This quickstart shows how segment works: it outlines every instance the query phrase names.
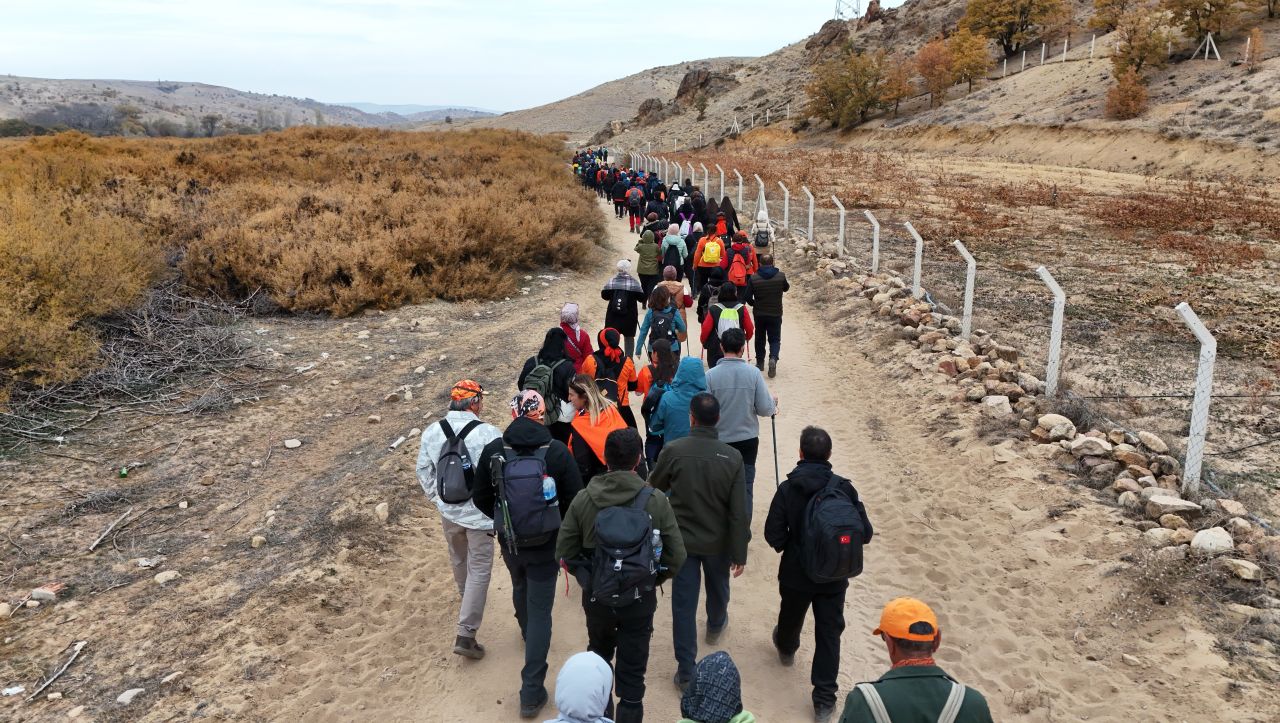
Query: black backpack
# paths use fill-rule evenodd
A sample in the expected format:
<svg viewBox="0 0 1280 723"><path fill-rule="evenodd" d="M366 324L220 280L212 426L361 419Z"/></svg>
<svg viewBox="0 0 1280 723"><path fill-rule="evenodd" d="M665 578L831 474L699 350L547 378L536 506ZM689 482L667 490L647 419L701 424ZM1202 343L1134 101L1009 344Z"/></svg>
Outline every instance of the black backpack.
<svg viewBox="0 0 1280 723"><path fill-rule="evenodd" d="M610 607L624 607L638 600L643 592L652 591L655 587L658 568L654 553L654 531L651 519L645 508L654 488L646 485L637 495L631 505L604 508L598 512L594 525L596 545L592 562L591 587L591 600Z"/></svg>
<svg viewBox="0 0 1280 723"><path fill-rule="evenodd" d="M604 396L617 405L619 401L619 378L626 361L625 356L617 363L609 362L601 352L594 352L592 356L595 357L596 367L596 385Z"/></svg>
<svg viewBox="0 0 1280 723"><path fill-rule="evenodd" d="M654 381L651 386L642 402L641 409L642 418L645 420L647 426L650 419L657 409L663 396L667 390L667 385Z"/></svg>
<svg viewBox="0 0 1280 723"><path fill-rule="evenodd" d="M620 315L625 314L630 294L626 289L621 288L613 289L609 305L609 310L612 314L616 314ZM634 311L634 304L632 308Z"/></svg>
<svg viewBox="0 0 1280 723"><path fill-rule="evenodd" d="M863 567L863 545L865 531L858 506L852 498L838 487L843 478L833 477L827 485L810 499L805 509L803 533L801 537L801 553L804 571L814 583L824 583L850 579L859 575Z"/></svg>
<svg viewBox="0 0 1280 723"><path fill-rule="evenodd" d="M663 267L670 266L679 269L683 267L683 261L680 255L680 250L675 244L666 246L663 257Z"/></svg>
<svg viewBox="0 0 1280 723"><path fill-rule="evenodd" d="M472 430L482 423L478 420L471 421L456 435L446 420L441 420L440 425L446 437L446 441L436 467L436 491L441 500L450 504L461 504L471 500L474 481L473 463L465 445L465 438Z"/></svg>
<svg viewBox="0 0 1280 723"><path fill-rule="evenodd" d="M754 245L758 248L765 248L769 246L770 237L768 229L761 229L756 231L754 241Z"/></svg>
<svg viewBox="0 0 1280 723"><path fill-rule="evenodd" d="M532 455L520 455L513 448L504 446L503 456L494 455L490 461L493 480L498 490L495 529L513 553L518 548L542 545L550 541L561 525L560 507L555 496L548 500L544 494L544 482L548 479L546 463L548 446L539 447Z"/></svg>
<svg viewBox="0 0 1280 723"><path fill-rule="evenodd" d="M649 348L652 349L653 343L658 340L665 339L673 343L677 342L677 333L675 325L675 309L669 312L665 311L654 310L652 316L652 324L650 328L648 343Z"/></svg>

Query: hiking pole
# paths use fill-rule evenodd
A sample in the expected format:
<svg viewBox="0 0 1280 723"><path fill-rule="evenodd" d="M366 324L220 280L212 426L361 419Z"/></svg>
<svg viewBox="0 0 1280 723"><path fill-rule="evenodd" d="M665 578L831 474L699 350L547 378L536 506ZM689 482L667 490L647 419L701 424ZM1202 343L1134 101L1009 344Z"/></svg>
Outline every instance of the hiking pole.
<svg viewBox="0 0 1280 723"><path fill-rule="evenodd" d="M777 445L776 418L776 413L771 416L771 422L773 445L773 450L775 465L775 488L780 487L780 476Z"/></svg>

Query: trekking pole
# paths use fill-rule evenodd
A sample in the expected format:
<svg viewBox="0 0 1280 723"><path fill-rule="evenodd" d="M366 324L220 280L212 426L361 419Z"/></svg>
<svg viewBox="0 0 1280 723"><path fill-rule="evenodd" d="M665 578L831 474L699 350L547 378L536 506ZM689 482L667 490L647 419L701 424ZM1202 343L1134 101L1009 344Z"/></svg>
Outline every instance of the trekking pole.
<svg viewBox="0 0 1280 723"><path fill-rule="evenodd" d="M776 413L771 416L771 422L773 445L773 449L775 465L775 488L780 487L780 474L778 458L776 423Z"/></svg>

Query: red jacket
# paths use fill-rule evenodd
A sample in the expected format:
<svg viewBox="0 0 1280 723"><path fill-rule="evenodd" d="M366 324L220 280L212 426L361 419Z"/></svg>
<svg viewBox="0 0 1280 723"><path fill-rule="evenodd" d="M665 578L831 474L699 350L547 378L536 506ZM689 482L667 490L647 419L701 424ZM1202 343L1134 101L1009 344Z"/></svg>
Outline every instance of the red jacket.
<svg viewBox="0 0 1280 723"><path fill-rule="evenodd" d="M713 304L709 308L702 322L700 338L701 343L705 346L707 342L715 332L715 328L719 317L711 312L717 307ZM741 302L735 302L741 306L739 311L743 333L749 341L754 335L754 325L747 305Z"/></svg>
<svg viewBox="0 0 1280 723"><path fill-rule="evenodd" d="M565 346L568 357L573 361L575 373L581 372L583 363L593 352L590 335L584 329L576 332L567 324L561 322L560 326L568 337Z"/></svg>

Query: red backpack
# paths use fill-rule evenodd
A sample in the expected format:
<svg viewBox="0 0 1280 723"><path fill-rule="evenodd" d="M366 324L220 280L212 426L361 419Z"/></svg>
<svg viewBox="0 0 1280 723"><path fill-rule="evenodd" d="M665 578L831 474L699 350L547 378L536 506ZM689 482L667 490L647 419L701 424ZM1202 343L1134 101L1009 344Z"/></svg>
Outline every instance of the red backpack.
<svg viewBox="0 0 1280 723"><path fill-rule="evenodd" d="M745 255L735 249L730 262L727 277L729 282L739 287L747 286L748 269Z"/></svg>

